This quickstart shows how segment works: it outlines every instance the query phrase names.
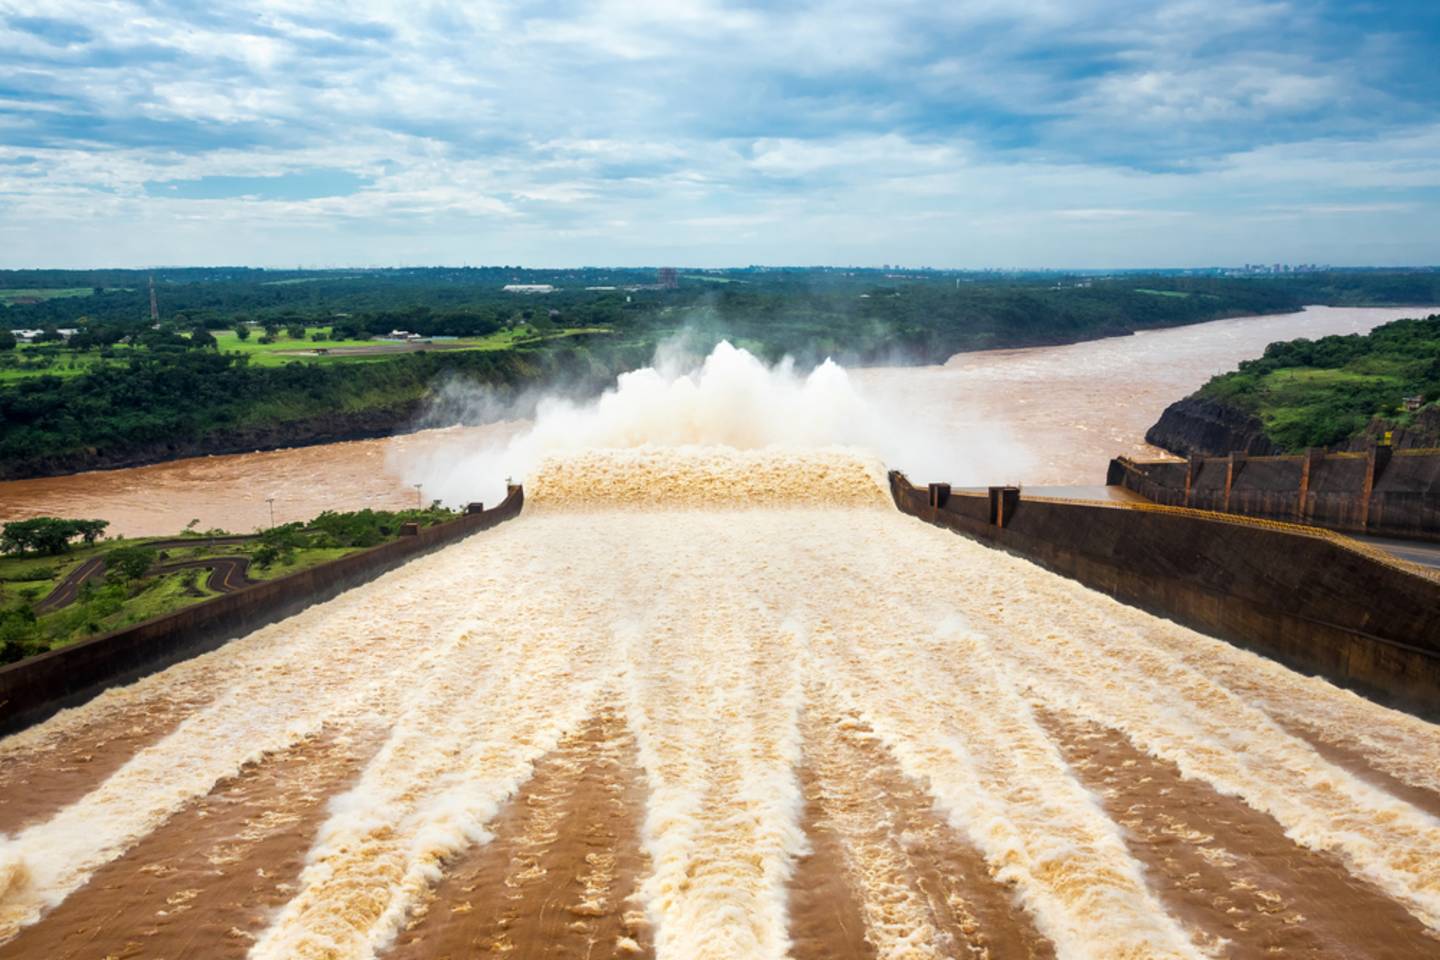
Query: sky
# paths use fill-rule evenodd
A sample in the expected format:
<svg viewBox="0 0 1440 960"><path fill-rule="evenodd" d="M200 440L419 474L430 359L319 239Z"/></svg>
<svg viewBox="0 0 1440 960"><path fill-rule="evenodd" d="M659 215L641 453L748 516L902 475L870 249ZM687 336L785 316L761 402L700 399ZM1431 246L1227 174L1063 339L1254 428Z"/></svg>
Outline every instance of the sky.
<svg viewBox="0 0 1440 960"><path fill-rule="evenodd" d="M954 268L1175 267L1266 262L1416 266L1440 261L1440 2L1241 0L817 0L808 3L600 0L426 2L422 0L0 0L0 268L236 264L279 267L518 264L527 266L815 264Z"/></svg>

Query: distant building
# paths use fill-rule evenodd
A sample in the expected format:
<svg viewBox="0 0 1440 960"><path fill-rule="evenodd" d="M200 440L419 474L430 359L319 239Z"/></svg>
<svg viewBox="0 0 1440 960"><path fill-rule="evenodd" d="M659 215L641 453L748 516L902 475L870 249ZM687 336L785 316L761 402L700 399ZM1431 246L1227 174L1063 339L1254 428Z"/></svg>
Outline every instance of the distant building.
<svg viewBox="0 0 1440 960"><path fill-rule="evenodd" d="M663 289L676 289L678 286L678 273L676 269L672 267L664 267L659 269L658 274L659 286Z"/></svg>
<svg viewBox="0 0 1440 960"><path fill-rule="evenodd" d="M504 292L524 294L546 294L554 292L556 288L552 285L548 284L508 284L503 287Z"/></svg>
<svg viewBox="0 0 1440 960"><path fill-rule="evenodd" d="M1407 411L1412 412L1418 411L1424 403L1424 397L1419 395L1414 396L1408 396L1403 399L1404 406Z"/></svg>

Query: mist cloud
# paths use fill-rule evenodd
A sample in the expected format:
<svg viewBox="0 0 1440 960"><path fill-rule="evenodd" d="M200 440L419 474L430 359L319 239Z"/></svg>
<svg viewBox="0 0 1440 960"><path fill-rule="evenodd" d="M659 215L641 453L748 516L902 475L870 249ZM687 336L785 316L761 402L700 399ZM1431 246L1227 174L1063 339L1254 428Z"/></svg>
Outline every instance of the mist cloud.
<svg viewBox="0 0 1440 960"><path fill-rule="evenodd" d="M863 389L840 366L830 360L802 374L789 359L773 366L724 341L697 364L681 345L669 344L658 350L655 365L621 375L614 388L586 403L544 395L533 402L534 421L514 424L509 436L477 443L471 433L456 431L454 442L418 452L400 452L391 467L409 483L421 483L428 494L456 505L478 499L493 503L502 495L506 478L522 482L545 458L602 449L713 447L786 451L845 449L875 458L918 479L981 484L1020 474L1031 458L998 428L949 429L939 418L917 414L877 388ZM491 390L450 384L442 396L448 416L473 422L516 421L515 408L499 401Z"/></svg>

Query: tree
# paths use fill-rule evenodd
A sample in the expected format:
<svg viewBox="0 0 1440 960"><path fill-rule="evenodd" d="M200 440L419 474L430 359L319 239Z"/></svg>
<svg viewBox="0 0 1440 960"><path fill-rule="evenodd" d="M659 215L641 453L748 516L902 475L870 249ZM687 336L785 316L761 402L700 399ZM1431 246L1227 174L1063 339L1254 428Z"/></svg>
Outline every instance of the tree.
<svg viewBox="0 0 1440 960"><path fill-rule="evenodd" d="M12 351L16 349L17 345L17 338L7 329L0 329L0 351Z"/></svg>
<svg viewBox="0 0 1440 960"><path fill-rule="evenodd" d="M304 340L306 333L306 329L303 323L296 322L289 324L286 328L286 333L289 338L296 340Z"/></svg>
<svg viewBox="0 0 1440 960"><path fill-rule="evenodd" d="M245 322L237 322L234 327L234 331L238 339L242 341L247 340L250 335L250 327Z"/></svg>
<svg viewBox="0 0 1440 960"><path fill-rule="evenodd" d="M68 550L71 539L82 532L77 521L51 517L38 517L6 523L0 533L0 551L21 554L33 551L45 555L56 555Z"/></svg>
<svg viewBox="0 0 1440 960"><path fill-rule="evenodd" d="M190 338L190 347L193 349L218 349L218 341L206 329L196 329L192 334Z"/></svg>
<svg viewBox="0 0 1440 960"><path fill-rule="evenodd" d="M94 520L80 520L74 521L76 532L83 540L86 545L93 545L109 525L109 521L96 519Z"/></svg>
<svg viewBox="0 0 1440 960"><path fill-rule="evenodd" d="M122 581L132 581L144 577L157 560L156 550L140 545L130 545L112 549L105 555L107 576L113 576Z"/></svg>

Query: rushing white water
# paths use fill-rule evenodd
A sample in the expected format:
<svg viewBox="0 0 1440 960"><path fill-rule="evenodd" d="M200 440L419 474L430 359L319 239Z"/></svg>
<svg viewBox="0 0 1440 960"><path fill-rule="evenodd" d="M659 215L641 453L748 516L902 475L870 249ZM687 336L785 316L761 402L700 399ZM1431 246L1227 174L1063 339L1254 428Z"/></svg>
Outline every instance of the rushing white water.
<svg viewBox="0 0 1440 960"><path fill-rule="evenodd" d="M856 729L939 811L927 843L963 842L985 860L992 881L1064 959L1200 958L1215 948L1215 934L1171 913L1125 829L1085 787L1038 715L1040 707L1100 723L1184 773L1275 818L1296 846L1337 855L1356 885L1440 934L1440 821L1333 764L1274 721L1302 722L1375 757L1376 766L1421 789L1434 789L1437 730L1109 599L1032 565L897 513L886 498L879 461L833 446L713 445L695 408L677 401L672 412L693 426L613 449L590 448L550 457L532 471L526 514L197 659L89 703L0 745L0 760L40 756L68 737L100 737L147 704L171 703L181 720L87 792L0 844L0 944L36 921L242 766L304 745L323 731L381 736L384 742L349 787L332 797L288 902L269 918L250 951L255 959L363 960L382 955L459 853L490 841L495 818L545 756L605 704L621 704L648 791L642 840L649 865L636 890L660 960L791 956L788 882L809 848L798 770L805 765L820 782L870 941L883 957L954 957L955 941L932 919L936 902L906 874L909 853L858 784ZM1232 856L1246 856L1244 836L1223 837ZM594 955L639 949L623 936ZM659 415L642 404L610 423Z"/></svg>
<svg viewBox="0 0 1440 960"><path fill-rule="evenodd" d="M390 466L434 495L457 504L476 497L477 482L493 484L484 492L487 500L496 499L498 478L528 479L546 458L568 458L599 449L711 447L779 455L787 451L839 448L858 449L888 465L926 476L943 476L960 483L1019 477L1031 459L1021 442L998 425L972 424L964 431L949 430L946 419L913 415L904 405L886 400L883 391L861 392L847 370L830 361L802 375L788 361L770 367L746 351L723 341L695 368L669 361L663 348L654 366L621 375L615 387L585 405L550 398L539 402L534 421L516 433L480 445L443 444L397 453ZM481 390L467 402L481 405L488 418L504 416ZM718 486L744 482L742 474L716 481ZM450 404L466 404L464 396L450 396Z"/></svg>

